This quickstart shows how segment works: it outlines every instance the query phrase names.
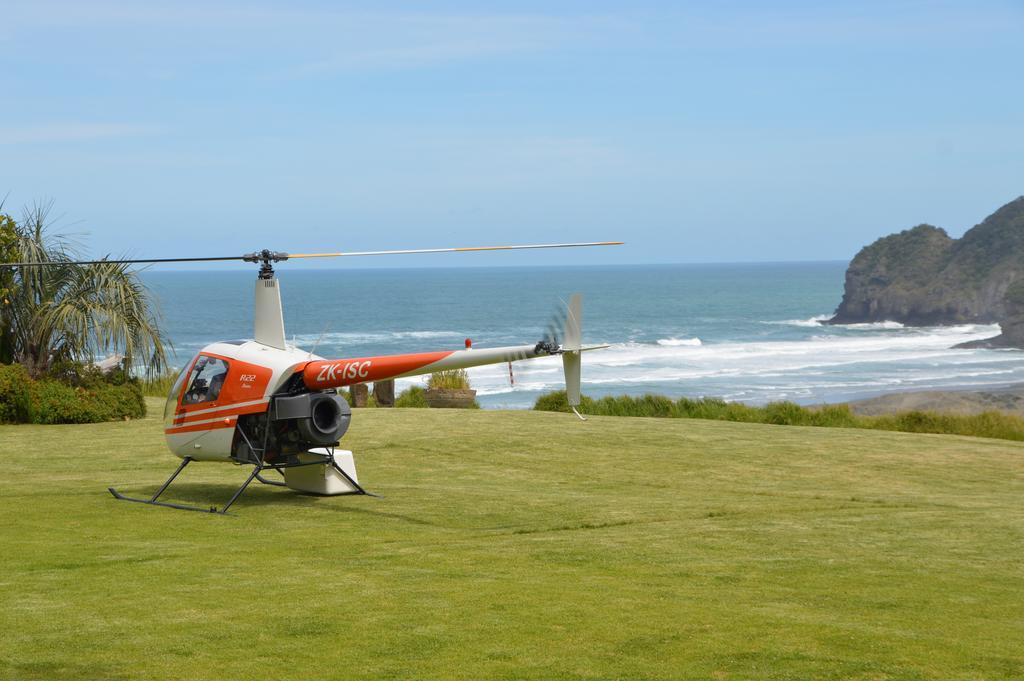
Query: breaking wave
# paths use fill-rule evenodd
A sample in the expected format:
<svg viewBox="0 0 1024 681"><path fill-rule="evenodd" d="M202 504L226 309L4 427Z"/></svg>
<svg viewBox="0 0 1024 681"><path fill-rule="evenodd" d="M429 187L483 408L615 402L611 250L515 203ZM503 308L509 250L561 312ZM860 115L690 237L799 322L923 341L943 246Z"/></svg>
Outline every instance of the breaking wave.
<svg viewBox="0 0 1024 681"><path fill-rule="evenodd" d="M454 331L394 331L390 332L330 332L322 334L296 334L293 338L294 344L302 347L318 343L336 345L351 345L367 343L384 343L407 340L444 339L462 339L464 334Z"/></svg>
<svg viewBox="0 0 1024 681"><path fill-rule="evenodd" d="M767 321L762 323L774 325L783 325L800 327L821 328L822 322L826 321L833 316L826 314L824 315L819 315L806 319L792 319L776 321Z"/></svg>
<svg viewBox="0 0 1024 681"><path fill-rule="evenodd" d="M852 324L838 325L842 328L857 330L893 330L906 328L902 323L894 321L887 320L879 322L853 323Z"/></svg>
<svg viewBox="0 0 1024 681"><path fill-rule="evenodd" d="M776 321L767 321L762 323L774 325L782 325L806 328L823 328L825 322L832 318L831 314L815 315L807 319L791 319ZM871 322L836 325L832 328L856 330L895 330L907 328L902 323L894 321L885 320L880 322Z"/></svg>
<svg viewBox="0 0 1024 681"><path fill-rule="evenodd" d="M702 342L700 338L679 339L680 338L668 338L666 339L660 339L656 341L657 345L668 347L694 347L701 346Z"/></svg>
<svg viewBox="0 0 1024 681"><path fill-rule="evenodd" d="M706 395L753 402L787 399L802 401L834 400L838 394L848 399L893 389L914 389L1003 384L1024 380L1024 357L1018 352L952 349L954 344L993 336L999 332L998 325L961 325L957 326L918 328L876 327L879 333L825 333L798 340L704 343L696 339L667 338L651 343L618 343L605 350L586 354L584 361L584 389L594 394L652 392L674 395ZM499 406L529 406L531 394L562 388L561 362L555 357L516 363L514 386L509 383L507 366L470 369L471 382L481 396L507 396L488 402Z"/></svg>

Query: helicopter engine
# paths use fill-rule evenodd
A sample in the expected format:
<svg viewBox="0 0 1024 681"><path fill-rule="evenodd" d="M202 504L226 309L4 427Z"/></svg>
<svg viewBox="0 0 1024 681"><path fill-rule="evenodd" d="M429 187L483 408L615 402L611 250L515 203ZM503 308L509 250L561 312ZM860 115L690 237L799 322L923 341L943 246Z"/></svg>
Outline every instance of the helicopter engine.
<svg viewBox="0 0 1024 681"><path fill-rule="evenodd" d="M238 433L232 447L232 458L240 462L256 461L257 457L253 449L263 450L265 459L271 462L302 453L314 448L337 445L349 427L351 419L351 409L346 400L333 392L311 392L294 395L280 395L275 397L267 411L238 417Z"/></svg>
<svg viewBox="0 0 1024 681"><path fill-rule="evenodd" d="M337 394L322 392L315 392L277 398L273 401L273 412L271 418L276 421L292 421L303 441L310 446L323 446L336 444L347 430L351 419L351 410L346 400Z"/></svg>

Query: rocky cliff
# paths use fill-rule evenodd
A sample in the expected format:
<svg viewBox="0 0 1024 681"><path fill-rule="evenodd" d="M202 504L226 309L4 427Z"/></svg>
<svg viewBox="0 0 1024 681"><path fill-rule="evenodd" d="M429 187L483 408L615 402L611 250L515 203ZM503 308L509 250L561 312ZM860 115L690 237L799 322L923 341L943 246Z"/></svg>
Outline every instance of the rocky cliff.
<svg viewBox="0 0 1024 681"><path fill-rule="evenodd" d="M954 347L963 348L1024 348L1024 277L1010 284L1003 299L1003 307L1002 314L998 319L1001 329L1001 334L995 337L961 344Z"/></svg>
<svg viewBox="0 0 1024 681"><path fill-rule="evenodd" d="M847 270L843 299L830 323L838 324L892 320L909 325L927 325L1000 322L1006 336L1016 323L1021 338L1003 338L1006 345L1024 346L1024 308L1011 293L1009 301L1007 293L1015 282L1024 282L1024 196L1004 206L956 240L939 228L925 224L882 238L861 250L851 262Z"/></svg>

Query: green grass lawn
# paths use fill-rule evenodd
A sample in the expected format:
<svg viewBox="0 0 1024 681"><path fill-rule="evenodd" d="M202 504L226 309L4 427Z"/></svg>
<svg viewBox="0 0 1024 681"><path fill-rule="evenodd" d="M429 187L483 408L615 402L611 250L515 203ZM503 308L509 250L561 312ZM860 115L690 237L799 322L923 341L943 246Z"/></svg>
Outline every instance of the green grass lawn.
<svg viewBox="0 0 1024 681"><path fill-rule="evenodd" d="M303 496L285 489L253 486L226 517L116 502L106 491L108 484L133 494L151 493L178 462L165 450L156 400L149 401L154 416L142 421L81 426L0 427L0 679L186 679L319 678L597 679L744 678L977 679L1024 677L1024 445L963 437L688 420L596 417L585 423L556 413L428 410L358 410L345 444L355 452L361 482L386 498ZM249 470L222 464L192 464L168 498L209 505L223 503Z"/></svg>

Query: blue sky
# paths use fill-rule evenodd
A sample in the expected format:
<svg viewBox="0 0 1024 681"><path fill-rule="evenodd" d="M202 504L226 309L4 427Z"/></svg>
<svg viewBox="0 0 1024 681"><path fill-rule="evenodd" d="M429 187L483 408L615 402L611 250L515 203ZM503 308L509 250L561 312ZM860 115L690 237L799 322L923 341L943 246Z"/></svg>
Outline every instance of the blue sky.
<svg viewBox="0 0 1024 681"><path fill-rule="evenodd" d="M84 233L90 251L155 255L232 254L265 247L296 252L622 238L625 249L347 261L344 266L681 262L846 259L874 238L924 221L958 234L1024 191L1024 8L1019 2L672 2L363 3L51 2L3 2L0 29L0 187L9 208L52 197L64 231Z"/></svg>

